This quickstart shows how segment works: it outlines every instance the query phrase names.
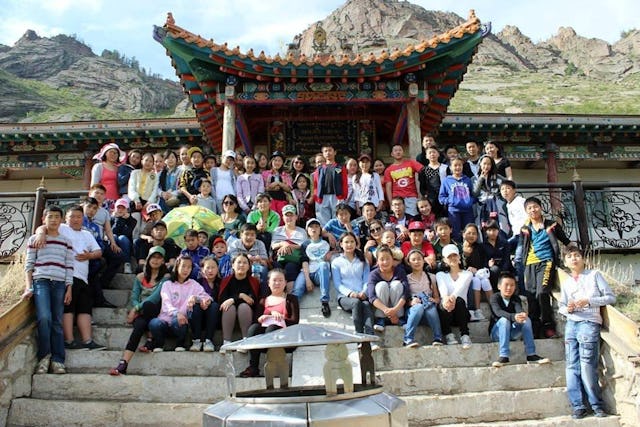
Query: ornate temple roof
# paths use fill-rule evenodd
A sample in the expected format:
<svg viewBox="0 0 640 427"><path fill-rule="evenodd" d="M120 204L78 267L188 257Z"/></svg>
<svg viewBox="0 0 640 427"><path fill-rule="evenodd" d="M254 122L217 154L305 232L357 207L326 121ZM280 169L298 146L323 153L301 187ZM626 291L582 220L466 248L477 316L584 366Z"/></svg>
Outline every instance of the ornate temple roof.
<svg viewBox="0 0 640 427"><path fill-rule="evenodd" d="M251 96L237 97L234 102L249 104L294 104L400 102L415 98L421 101L421 126L426 133L439 125L477 47L490 28L482 26L472 9L466 22L444 33L405 48L364 55L316 55L312 57L290 54L284 57L277 54L271 57L262 52L257 55L251 50L243 54L238 47L230 48L226 43L218 44L177 26L170 12L164 27L154 27L154 38L165 47L185 91L189 95L206 139L216 147L220 144L222 133L222 116L225 100L234 98L235 92L225 93L225 88L231 86L255 91ZM385 87L379 84L399 82L393 93L384 93ZM316 96L318 92L345 93L345 96ZM314 97L302 96L301 92L315 92ZM254 87L246 87L247 83L254 83ZM258 96L261 87L266 89ZM272 92L281 92L279 97Z"/></svg>

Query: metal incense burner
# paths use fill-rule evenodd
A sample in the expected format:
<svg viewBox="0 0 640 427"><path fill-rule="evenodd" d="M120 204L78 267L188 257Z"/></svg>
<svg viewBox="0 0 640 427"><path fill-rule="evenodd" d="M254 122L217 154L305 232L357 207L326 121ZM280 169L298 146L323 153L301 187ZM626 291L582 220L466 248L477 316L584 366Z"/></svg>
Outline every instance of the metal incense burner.
<svg viewBox="0 0 640 427"><path fill-rule="evenodd" d="M340 331L310 325L295 325L283 329L234 342L223 346L221 350L226 352L228 368L227 382L228 394L225 400L211 406L204 412L203 423L204 427L231 426L328 426L341 425L374 427L407 425L407 415L406 404L396 396L383 391L381 385L376 385L374 366L370 343L379 340L378 336ZM323 370L324 386L289 386L289 367L286 354L299 347L326 345ZM266 389L238 392L235 388L236 374L233 363L233 351L246 352L257 349L266 351L265 375ZM348 343L357 343L359 348L360 365L362 384L354 384L352 366L348 359ZM279 379L279 388L274 387L274 379Z"/></svg>

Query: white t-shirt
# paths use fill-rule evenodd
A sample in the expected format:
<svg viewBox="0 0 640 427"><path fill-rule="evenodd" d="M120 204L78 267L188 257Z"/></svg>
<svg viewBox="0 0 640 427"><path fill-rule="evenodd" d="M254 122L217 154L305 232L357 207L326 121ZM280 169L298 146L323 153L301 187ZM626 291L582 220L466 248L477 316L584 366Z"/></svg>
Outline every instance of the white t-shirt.
<svg viewBox="0 0 640 427"><path fill-rule="evenodd" d="M231 194L235 195L236 191L234 187L231 174L233 170L229 169L225 171L218 167L216 172L215 193L217 199L222 200L226 195Z"/></svg>
<svg viewBox="0 0 640 427"><path fill-rule="evenodd" d="M464 270L459 273L457 280L453 280L449 272L438 272L436 275L436 280L441 299L451 295L462 298L467 305L467 297L468 289L474 275L470 271Z"/></svg>
<svg viewBox="0 0 640 427"><path fill-rule="evenodd" d="M75 256L86 251L91 252L101 249L94 237L88 230L74 230L66 224L61 224L59 230L60 233L71 241L74 254L74 261L73 259L74 271L73 276L87 283L88 283L89 261L80 261L75 258Z"/></svg>
<svg viewBox="0 0 640 427"><path fill-rule="evenodd" d="M517 196L510 202L512 203L507 203L507 211L509 223L510 223L512 228L512 232L514 236L519 235L528 217L524 207L525 198L521 196Z"/></svg>

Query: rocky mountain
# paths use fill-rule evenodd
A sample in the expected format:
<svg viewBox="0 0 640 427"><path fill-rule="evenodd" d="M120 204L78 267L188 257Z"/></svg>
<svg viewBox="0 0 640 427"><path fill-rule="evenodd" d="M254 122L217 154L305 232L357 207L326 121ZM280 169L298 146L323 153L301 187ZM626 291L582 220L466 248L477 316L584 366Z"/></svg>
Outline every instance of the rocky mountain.
<svg viewBox="0 0 640 427"><path fill-rule="evenodd" d="M146 75L138 69L121 61L98 56L87 46L73 37L61 35L50 38L40 37L30 29L13 47L0 46L0 122L40 120L38 113L48 112L46 120L74 120L152 115L156 114L171 115L185 96L180 85L175 82Z"/></svg>

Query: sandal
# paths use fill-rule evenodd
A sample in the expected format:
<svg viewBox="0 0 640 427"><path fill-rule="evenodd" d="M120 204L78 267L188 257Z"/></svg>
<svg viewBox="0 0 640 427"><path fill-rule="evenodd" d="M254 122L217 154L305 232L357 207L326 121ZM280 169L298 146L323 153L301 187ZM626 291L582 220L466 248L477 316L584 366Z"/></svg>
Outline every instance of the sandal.
<svg viewBox="0 0 640 427"><path fill-rule="evenodd" d="M139 347L138 350L139 351L144 353L148 353L152 352L154 348L153 343L154 342L150 339L148 339L143 346Z"/></svg>
<svg viewBox="0 0 640 427"><path fill-rule="evenodd" d="M126 374L128 365L127 360L126 362L123 358L116 367L111 369L109 373L113 376L117 376Z"/></svg>

